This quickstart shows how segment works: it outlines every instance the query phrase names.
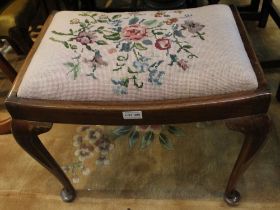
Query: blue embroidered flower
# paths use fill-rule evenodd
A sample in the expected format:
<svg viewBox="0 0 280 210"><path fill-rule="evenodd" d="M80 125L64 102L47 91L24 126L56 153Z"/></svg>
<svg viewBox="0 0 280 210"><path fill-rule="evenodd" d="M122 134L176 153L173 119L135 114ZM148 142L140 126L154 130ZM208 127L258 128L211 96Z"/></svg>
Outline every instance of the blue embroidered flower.
<svg viewBox="0 0 280 210"><path fill-rule="evenodd" d="M164 71L152 70L154 71L150 71L148 81L154 85L162 85L163 76L165 73Z"/></svg>
<svg viewBox="0 0 280 210"><path fill-rule="evenodd" d="M115 86L113 88L113 92L117 94L118 95L123 95L128 93L128 88L129 80L128 78L124 78L120 80L115 80L113 79L111 80L112 82Z"/></svg>
<svg viewBox="0 0 280 210"><path fill-rule="evenodd" d="M128 88L124 86L120 85L115 85L113 88L113 92L118 95L124 95L128 93Z"/></svg>
<svg viewBox="0 0 280 210"><path fill-rule="evenodd" d="M147 62L151 59L143 56L139 56L141 57L137 60L133 62L133 65L138 72L139 73L145 72L149 67L149 63Z"/></svg>
<svg viewBox="0 0 280 210"><path fill-rule="evenodd" d="M120 19L114 19L116 20L111 20L110 23L114 26L120 26L122 22Z"/></svg>
<svg viewBox="0 0 280 210"><path fill-rule="evenodd" d="M150 64L139 61L134 61L133 63L133 67L134 66L136 70L138 70L139 73L145 72L145 70L150 66L148 65Z"/></svg>
<svg viewBox="0 0 280 210"><path fill-rule="evenodd" d="M127 43L122 43L122 47L121 47L120 51L129 52L131 49L131 43L129 42Z"/></svg>

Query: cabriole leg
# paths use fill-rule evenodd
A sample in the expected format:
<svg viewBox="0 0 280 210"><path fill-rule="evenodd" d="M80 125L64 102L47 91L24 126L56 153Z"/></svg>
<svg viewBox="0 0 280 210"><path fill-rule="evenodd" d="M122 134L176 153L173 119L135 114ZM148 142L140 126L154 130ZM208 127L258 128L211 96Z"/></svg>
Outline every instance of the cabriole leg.
<svg viewBox="0 0 280 210"><path fill-rule="evenodd" d="M261 115L251 116L227 120L226 124L229 129L241 132L245 135L245 139L239 155L231 174L228 183L224 196L225 201L230 205L238 205L240 198L240 193L235 189L237 182L240 177L246 170L249 166L256 155L258 151L259 152L266 141L266 138L269 131L270 125L270 120L266 114Z"/></svg>
<svg viewBox="0 0 280 210"><path fill-rule="evenodd" d="M43 166L53 174L60 182L64 187L61 192L62 200L66 202L70 202L74 200L76 195L75 191L72 185L60 167L51 155L43 145L38 137L38 135L46 132L50 130L53 124L49 123L43 123L12 119L12 132L17 142L20 146Z"/></svg>

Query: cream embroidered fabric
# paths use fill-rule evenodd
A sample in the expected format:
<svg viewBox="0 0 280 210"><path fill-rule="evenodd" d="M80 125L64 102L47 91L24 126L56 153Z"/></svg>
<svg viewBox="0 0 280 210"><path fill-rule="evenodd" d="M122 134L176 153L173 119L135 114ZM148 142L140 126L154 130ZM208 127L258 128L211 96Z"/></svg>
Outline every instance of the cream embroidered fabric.
<svg viewBox="0 0 280 210"><path fill-rule="evenodd" d="M198 8L172 11L156 11L132 13L108 13L63 11L56 14L30 64L18 91L18 97L26 98L83 101L134 101L157 100L196 97L257 89L257 80L242 42L230 8L224 5L215 5Z"/></svg>

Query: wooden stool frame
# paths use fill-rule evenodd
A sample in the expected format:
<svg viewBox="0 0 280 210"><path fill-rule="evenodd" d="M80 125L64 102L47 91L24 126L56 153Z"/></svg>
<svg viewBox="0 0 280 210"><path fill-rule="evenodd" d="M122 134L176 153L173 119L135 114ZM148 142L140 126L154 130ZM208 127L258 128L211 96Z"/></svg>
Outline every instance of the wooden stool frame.
<svg viewBox="0 0 280 210"><path fill-rule="evenodd" d="M19 73L11 91L5 102L6 106L12 117L12 131L15 138L19 145L35 159L53 174L60 182L63 186L61 193L62 199L67 202L73 201L76 195L75 190L69 180L54 159L43 145L38 137L39 134L46 132L51 129L52 123L102 124L105 125L124 125L181 123L227 119L226 123L229 128L244 133L245 139L239 155L229 179L224 196L225 201L231 205L237 205L240 199L240 195L235 188L238 180L248 167L257 153L265 143L266 137L269 130L270 121L266 113L269 107L271 95L267 88L262 69L252 48L246 31L236 8L231 6L236 21L245 47L257 77L258 83L258 88L253 91L246 91L237 93L185 99L137 102L89 102L42 100L26 99L17 97L17 92L25 72L35 52L53 17L53 14L47 20L38 39L34 45ZM122 111L142 111L143 119L129 120L123 120Z"/></svg>

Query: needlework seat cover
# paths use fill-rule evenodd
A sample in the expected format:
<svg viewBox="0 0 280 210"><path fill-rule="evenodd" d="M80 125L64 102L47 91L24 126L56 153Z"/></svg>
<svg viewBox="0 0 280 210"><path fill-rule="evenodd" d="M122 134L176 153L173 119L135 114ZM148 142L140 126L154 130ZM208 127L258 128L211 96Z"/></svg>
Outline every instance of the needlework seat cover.
<svg viewBox="0 0 280 210"><path fill-rule="evenodd" d="M54 100L89 101L139 101L173 99L205 96L252 90L256 89L258 85L257 79L245 50L230 8L224 5L213 5L199 8L168 11L148 11L120 13L110 13L75 11L64 11L56 13L37 50L34 55L21 83L17 96L23 98Z"/></svg>

